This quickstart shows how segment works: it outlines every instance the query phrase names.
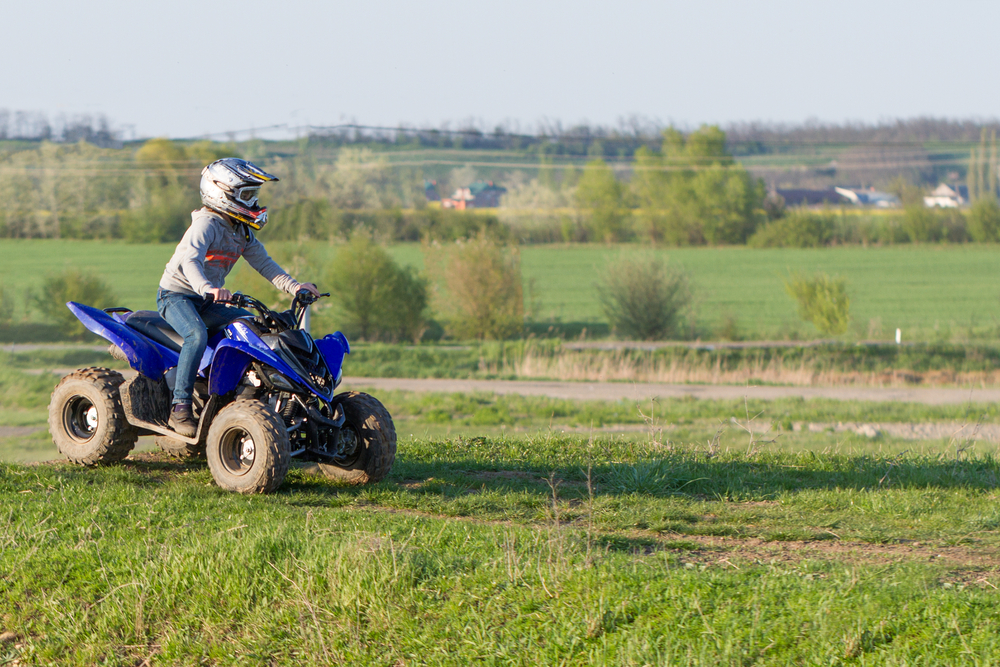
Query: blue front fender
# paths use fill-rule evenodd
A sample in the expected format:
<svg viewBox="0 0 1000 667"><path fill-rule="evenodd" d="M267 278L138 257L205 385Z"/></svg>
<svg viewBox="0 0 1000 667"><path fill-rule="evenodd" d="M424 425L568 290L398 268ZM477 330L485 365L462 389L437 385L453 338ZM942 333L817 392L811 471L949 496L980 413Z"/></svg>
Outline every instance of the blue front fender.
<svg viewBox="0 0 1000 667"><path fill-rule="evenodd" d="M222 339L215 349L209 382L209 393L213 395L222 395L234 390L245 374L251 361L256 360L265 363L294 381L305 384L297 373L269 349L263 349L246 342L230 339Z"/></svg>
<svg viewBox="0 0 1000 667"><path fill-rule="evenodd" d="M350 346L344 334L339 331L333 334L330 334L320 339L313 341L324 358L328 368L334 378L338 377L340 373L345 355L350 353Z"/></svg>

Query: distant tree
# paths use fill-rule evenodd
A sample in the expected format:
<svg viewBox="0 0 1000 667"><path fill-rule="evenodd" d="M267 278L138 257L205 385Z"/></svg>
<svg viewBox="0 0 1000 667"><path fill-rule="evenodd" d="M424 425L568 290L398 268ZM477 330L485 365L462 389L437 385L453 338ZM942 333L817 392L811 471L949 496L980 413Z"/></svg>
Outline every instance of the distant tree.
<svg viewBox="0 0 1000 667"><path fill-rule="evenodd" d="M967 184L970 201L976 202L982 199L997 199L1000 174L998 174L996 129L989 131L984 127L981 131L979 148L973 147L970 152L970 160L967 178Z"/></svg>
<svg viewBox="0 0 1000 667"><path fill-rule="evenodd" d="M627 235L626 221L630 213L624 202L626 189L618 180L609 166L601 159L588 162L576 190L576 200L578 207L587 210L591 217L591 225L597 238L606 242L614 242L624 240Z"/></svg>
<svg viewBox="0 0 1000 667"><path fill-rule="evenodd" d="M661 149L658 153L645 148L636 151L636 172L633 183L647 233L652 241L678 245L706 243L713 244L728 244L743 243L766 217L763 208L766 193L762 181L755 179L743 168L736 164L727 150L725 133L715 126L704 126L686 137L674 128L664 131Z"/></svg>

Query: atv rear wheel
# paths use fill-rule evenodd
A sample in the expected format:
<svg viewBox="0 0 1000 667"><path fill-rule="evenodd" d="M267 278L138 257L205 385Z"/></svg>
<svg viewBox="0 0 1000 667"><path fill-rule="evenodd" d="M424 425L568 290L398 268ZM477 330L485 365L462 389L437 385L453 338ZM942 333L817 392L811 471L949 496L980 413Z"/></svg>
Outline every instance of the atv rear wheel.
<svg viewBox="0 0 1000 667"><path fill-rule="evenodd" d="M160 435L155 438L155 443L159 449L168 455L183 458L205 458L205 445L204 441L194 444L190 444L183 441L174 439L164 435Z"/></svg>
<svg viewBox="0 0 1000 667"><path fill-rule="evenodd" d="M72 462L88 466L113 463L124 459L134 447L138 437L138 431L127 421L118 389L125 379L118 372L104 368L93 367L75 371L62 379L53 391L49 407L49 428L56 448Z"/></svg>
<svg viewBox="0 0 1000 667"><path fill-rule="evenodd" d="M379 482L387 476L393 464L396 451L396 434L391 416L377 399L367 394L358 392L346 392L336 398L344 412L346 418L343 436L355 437L356 449L352 456L342 465L319 463L319 468L328 478L354 485L366 484Z"/></svg>
<svg viewBox="0 0 1000 667"><path fill-rule="evenodd" d="M210 471L216 483L223 489L243 493L271 493L279 487L287 474L289 462L289 444L287 432L282 418L269 407L256 400L238 400L221 409L212 421L206 441L206 455Z"/></svg>

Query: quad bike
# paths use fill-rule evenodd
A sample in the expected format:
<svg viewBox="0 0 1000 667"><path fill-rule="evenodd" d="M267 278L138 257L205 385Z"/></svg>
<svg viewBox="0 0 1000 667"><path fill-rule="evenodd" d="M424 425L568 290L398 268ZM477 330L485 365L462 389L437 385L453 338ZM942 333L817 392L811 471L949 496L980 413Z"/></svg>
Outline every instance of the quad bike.
<svg viewBox="0 0 1000 667"><path fill-rule="evenodd" d="M138 374L127 380L118 372L104 368L85 368L69 374L54 388L49 408L49 428L58 450L72 462L90 466L118 462L128 455L140 435L155 435L158 447L175 456L205 456L215 482L224 489L244 493L269 493L281 486L292 457L314 462L327 477L353 484L375 483L386 477L394 462L397 438L391 417L378 400L358 391L333 394L341 380L343 359L351 351L346 337L339 332L315 340L300 327L306 308L318 298L304 290L295 295L289 311L274 312L253 297L236 292L227 304L256 311L256 317L240 317L219 329L209 330L209 344L200 362L194 390L194 412L199 424L195 436L186 438L167 427L181 338L157 312L112 308L102 310L70 301L67 306L89 330L109 340L111 356L128 362Z"/></svg>

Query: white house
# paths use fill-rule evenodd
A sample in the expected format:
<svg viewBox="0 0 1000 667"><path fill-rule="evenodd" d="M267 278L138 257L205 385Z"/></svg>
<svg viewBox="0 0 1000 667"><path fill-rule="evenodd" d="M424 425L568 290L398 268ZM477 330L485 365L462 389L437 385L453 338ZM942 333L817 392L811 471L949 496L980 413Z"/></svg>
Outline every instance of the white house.
<svg viewBox="0 0 1000 667"><path fill-rule="evenodd" d="M946 184L942 183L929 195L924 196L924 204L928 207L956 208L966 203L965 197L964 199L957 189L953 188Z"/></svg>

